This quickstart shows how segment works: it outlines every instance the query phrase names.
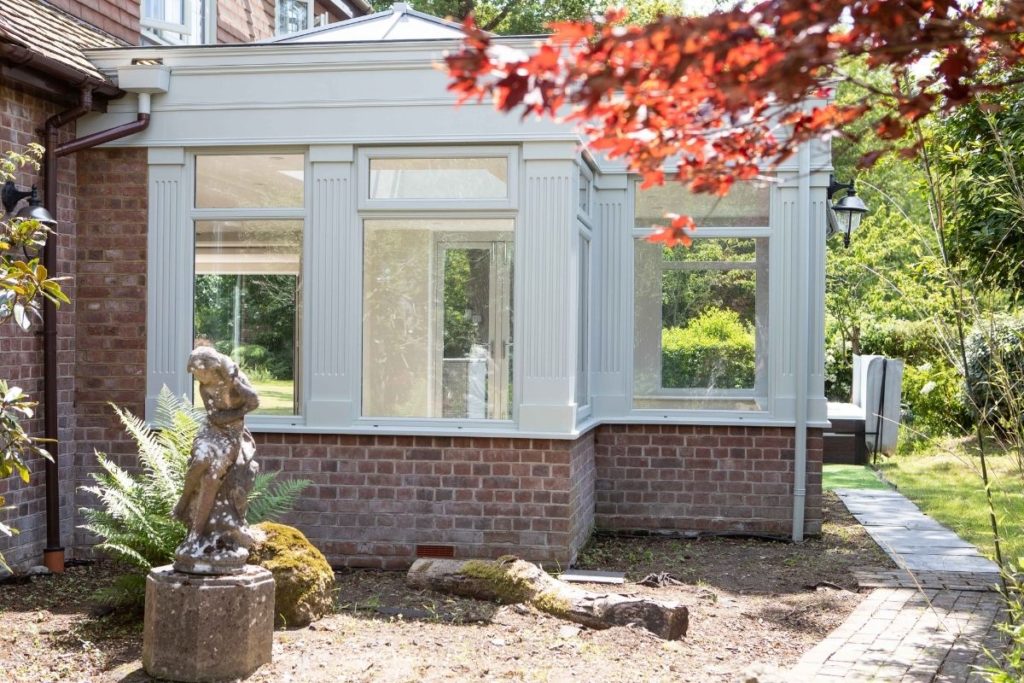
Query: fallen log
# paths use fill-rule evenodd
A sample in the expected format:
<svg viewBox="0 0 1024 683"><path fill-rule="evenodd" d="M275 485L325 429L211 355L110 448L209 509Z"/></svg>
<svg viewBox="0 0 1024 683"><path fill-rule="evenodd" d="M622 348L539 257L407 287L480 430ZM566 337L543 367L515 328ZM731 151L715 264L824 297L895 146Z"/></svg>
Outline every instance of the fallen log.
<svg viewBox="0 0 1024 683"><path fill-rule="evenodd" d="M508 556L495 560L468 560L418 559L407 573L407 585L419 589L428 589L461 596L507 604L528 603L542 611L596 629L636 624L667 640L675 640L685 635L688 625L688 609L676 603L662 602L640 597L592 593L553 578L536 565Z"/></svg>

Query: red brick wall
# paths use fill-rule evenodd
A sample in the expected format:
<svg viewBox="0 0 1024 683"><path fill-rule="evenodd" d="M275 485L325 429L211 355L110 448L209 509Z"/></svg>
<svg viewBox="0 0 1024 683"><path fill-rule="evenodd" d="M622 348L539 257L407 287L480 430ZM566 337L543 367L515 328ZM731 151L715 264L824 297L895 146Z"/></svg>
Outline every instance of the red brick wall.
<svg viewBox="0 0 1024 683"><path fill-rule="evenodd" d="M596 432L596 524L598 528L618 530L671 530L762 533L784 535L791 534L794 449L793 428L656 425L603 425ZM806 533L817 534L821 528L821 475L822 441L820 430L811 430L808 438Z"/></svg>
<svg viewBox="0 0 1024 683"><path fill-rule="evenodd" d="M28 485L15 478L0 480L0 493L14 509L0 513L4 522L20 530L20 534L12 538L0 537L0 550L11 564L40 564L45 543L45 500L43 460L36 458L30 461L32 476ZM61 443L57 449L59 478L61 485L61 525L66 544L73 527L74 452L73 435L75 424L73 397L74 324L76 283L72 281L63 284L73 303L69 306L63 306L58 313L59 432ZM42 417L43 385L43 343L41 322L26 334L9 322L0 327L0 376L21 387L41 404L38 417ZM0 84L0 152L24 150L29 142L42 142L36 131L42 127L48 117L65 107L36 97L12 86ZM60 160L58 167L58 205L54 214L59 222L57 233L60 275L72 275L76 240L76 213L75 192L76 160L72 157ZM43 192L43 180L37 173L21 173L16 180L20 185L38 184L41 196ZM32 435L42 436L44 427L40 418L25 424ZM60 141L69 140L71 132L64 129Z"/></svg>
<svg viewBox="0 0 1024 683"><path fill-rule="evenodd" d="M593 439L589 435L577 441L418 437L256 434L258 456L265 471L282 470L286 476L307 478L315 482L290 519L323 551L333 565L405 568L414 560L416 544L453 546L457 557L496 557L510 552L537 561L555 561L566 567L574 558L592 523L592 507L587 507L587 459Z"/></svg>
<svg viewBox="0 0 1024 683"><path fill-rule="evenodd" d="M130 45L138 45L140 41L140 20L141 0L48 0L49 3L116 37L125 41Z"/></svg>
<svg viewBox="0 0 1024 683"><path fill-rule="evenodd" d="M134 443L127 439L108 402L114 403L139 415L143 414L145 390L147 171L147 154L145 149L96 149L79 152L79 222L77 258L77 345L75 361L78 464L78 485L92 484L88 474L96 468L94 449L110 455L123 466L136 463ZM79 492L75 508L90 502ZM77 544L85 539L81 532L76 534Z"/></svg>

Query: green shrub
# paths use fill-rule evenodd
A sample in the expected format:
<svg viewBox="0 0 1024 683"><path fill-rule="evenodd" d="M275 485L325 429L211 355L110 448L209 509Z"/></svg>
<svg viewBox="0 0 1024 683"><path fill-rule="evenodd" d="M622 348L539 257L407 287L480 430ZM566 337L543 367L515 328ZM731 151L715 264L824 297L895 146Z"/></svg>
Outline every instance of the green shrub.
<svg viewBox="0 0 1024 683"><path fill-rule="evenodd" d="M206 414L181 398L176 397L165 387L160 394L156 411L156 423L166 426L159 430L152 429L141 419L115 406L114 410L139 449L138 473L134 474L116 464L103 454L96 453L101 471L90 474L96 485L80 488L96 497L99 507L80 509L87 522L80 527L102 538L97 547L127 564L132 570L118 579L111 588L99 591L95 596L99 602L116 607L138 607L144 603L146 575L152 567L169 564L186 533L185 527L171 517L171 512L181 493L193 441ZM276 518L290 510L303 490L312 483L307 480L276 481L276 473L262 473L257 476L247 513L247 521L251 524Z"/></svg>
<svg viewBox="0 0 1024 683"><path fill-rule="evenodd" d="M865 326L861 331L860 340L861 353L865 355L881 355L891 358L904 360L907 364L919 365L931 362L944 357L944 346L941 334L933 321L927 320L914 321L904 320L894 320L881 323L875 322Z"/></svg>
<svg viewBox="0 0 1024 683"><path fill-rule="evenodd" d="M999 316L976 324L966 338L967 381L964 390L968 400L975 408L983 419L991 425L1005 429L1017 426L1021 419L1018 397L1024 392L1024 316Z"/></svg>
<svg viewBox="0 0 1024 683"><path fill-rule="evenodd" d="M684 327L662 329L662 386L667 388L710 387L724 389L753 387L755 371L755 337L753 327L743 322L737 312L728 309L708 308Z"/></svg>
<svg viewBox="0 0 1024 683"><path fill-rule="evenodd" d="M916 433L926 436L941 436L968 429L971 424L970 413L964 402L961 376L956 369L945 363L925 363L919 366L905 364L902 389L902 398L907 407L906 421Z"/></svg>

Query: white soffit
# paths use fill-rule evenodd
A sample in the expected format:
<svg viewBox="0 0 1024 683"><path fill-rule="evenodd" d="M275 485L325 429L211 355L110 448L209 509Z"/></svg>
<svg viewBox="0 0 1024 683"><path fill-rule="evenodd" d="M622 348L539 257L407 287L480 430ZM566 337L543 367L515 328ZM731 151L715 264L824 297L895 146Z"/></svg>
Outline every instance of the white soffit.
<svg viewBox="0 0 1024 683"><path fill-rule="evenodd" d="M301 43L328 43L405 40L457 39L464 35L459 24L416 11L404 3L396 3L388 10L370 15L347 20L269 40L263 42L280 44Z"/></svg>

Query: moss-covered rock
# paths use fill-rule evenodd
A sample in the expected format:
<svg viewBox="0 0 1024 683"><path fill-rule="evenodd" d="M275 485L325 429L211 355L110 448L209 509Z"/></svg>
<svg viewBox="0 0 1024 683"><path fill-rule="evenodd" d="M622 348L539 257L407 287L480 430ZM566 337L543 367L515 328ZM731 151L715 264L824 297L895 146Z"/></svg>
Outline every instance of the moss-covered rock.
<svg viewBox="0 0 1024 683"><path fill-rule="evenodd" d="M262 540L258 540L250 550L249 563L259 565L271 571L275 580L275 621L277 626L303 627L333 611L334 574L322 553L298 530L292 527L276 523L265 522L254 526L261 532Z"/></svg>

